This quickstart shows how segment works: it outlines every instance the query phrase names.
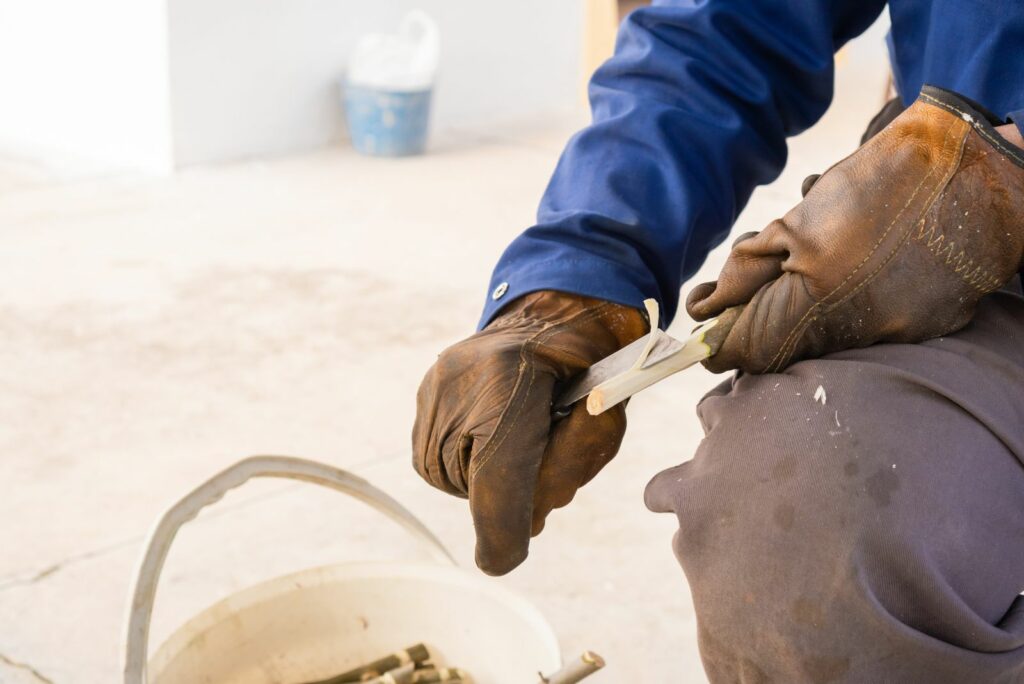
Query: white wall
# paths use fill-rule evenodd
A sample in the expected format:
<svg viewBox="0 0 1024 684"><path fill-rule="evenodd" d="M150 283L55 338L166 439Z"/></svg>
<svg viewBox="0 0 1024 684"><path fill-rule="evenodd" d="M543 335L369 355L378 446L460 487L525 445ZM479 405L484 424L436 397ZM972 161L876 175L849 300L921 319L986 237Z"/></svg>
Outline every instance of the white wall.
<svg viewBox="0 0 1024 684"><path fill-rule="evenodd" d="M75 168L107 168L132 167L160 171L171 165L164 0L0 0L0 152L10 155L44 159L53 164Z"/></svg>
<svg viewBox="0 0 1024 684"><path fill-rule="evenodd" d="M169 46L175 159L179 165L283 153L316 147L345 136L337 84L353 41L366 32L392 30L407 9L423 8L438 21L441 33L442 63L434 110L435 129L540 117L577 105L583 0L516 0L512 2L458 0L169 0Z"/></svg>
<svg viewBox="0 0 1024 684"><path fill-rule="evenodd" d="M72 169L105 171L125 167L163 172L182 165L288 153L322 146L345 136L337 84L353 41L366 32L392 30L406 10L422 7L437 19L442 35L441 77L435 100L435 130L466 125L481 126L523 118L540 118L576 105L584 0L519 0L499 3L474 0L5 0L0 0L0 154L35 159Z"/></svg>

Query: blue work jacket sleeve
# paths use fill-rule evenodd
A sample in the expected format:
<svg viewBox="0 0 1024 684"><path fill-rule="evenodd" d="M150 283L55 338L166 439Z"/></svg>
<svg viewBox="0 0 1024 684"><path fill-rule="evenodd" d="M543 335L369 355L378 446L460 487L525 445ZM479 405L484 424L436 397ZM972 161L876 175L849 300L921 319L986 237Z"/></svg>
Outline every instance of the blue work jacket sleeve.
<svg viewBox="0 0 1024 684"><path fill-rule="evenodd" d="M884 8L884 0L682 0L656 3L631 13L620 29L614 56L594 73L589 90L594 122L569 140L539 207L537 223L511 242L494 271L480 327L484 326L505 303L535 290L556 289L639 307L648 296L659 300L666 325L676 312L681 284L698 269L709 251L725 237L756 186L776 179L786 160L786 138L808 128L825 112L832 98L835 50L866 29Z"/></svg>

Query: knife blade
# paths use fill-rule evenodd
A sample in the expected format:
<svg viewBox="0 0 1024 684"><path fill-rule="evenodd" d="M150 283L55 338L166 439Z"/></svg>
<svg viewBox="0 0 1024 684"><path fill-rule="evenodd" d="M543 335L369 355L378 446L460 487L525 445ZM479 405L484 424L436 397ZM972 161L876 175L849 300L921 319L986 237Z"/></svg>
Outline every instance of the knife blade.
<svg viewBox="0 0 1024 684"><path fill-rule="evenodd" d="M735 307L724 312L722 316L705 322L696 328L686 340L678 340L656 327L650 333L594 364L584 372L573 379L561 390L552 406L552 416L557 419L567 416L576 402L588 396L598 387L612 379L636 369L646 370L664 364L659 373L649 373L649 382L638 383L638 391L668 376L696 364L717 352L743 307ZM651 349L642 363L636 364L648 345ZM615 404L606 404L603 411Z"/></svg>

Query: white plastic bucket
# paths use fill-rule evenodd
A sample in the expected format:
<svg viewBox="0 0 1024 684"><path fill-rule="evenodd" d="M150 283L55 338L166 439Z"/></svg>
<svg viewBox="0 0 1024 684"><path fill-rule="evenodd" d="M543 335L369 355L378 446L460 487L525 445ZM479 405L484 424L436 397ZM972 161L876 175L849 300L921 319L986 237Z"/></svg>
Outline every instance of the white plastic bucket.
<svg viewBox="0 0 1024 684"><path fill-rule="evenodd" d="M418 642L426 642L439 666L456 666L469 672L478 684L521 684L538 681L537 673L558 670L561 661L553 630L536 608L496 583L458 568L438 539L394 499L361 478L328 465L290 457L262 456L246 459L219 473L168 509L150 533L134 588L127 623L124 674L125 684L295 684L329 677ZM361 562L314 568L268 581L220 601L184 624L147 660L148 633L157 581L171 543L179 527L233 488L256 476L300 479L336 489L369 504L410 531L430 551L435 563Z"/></svg>

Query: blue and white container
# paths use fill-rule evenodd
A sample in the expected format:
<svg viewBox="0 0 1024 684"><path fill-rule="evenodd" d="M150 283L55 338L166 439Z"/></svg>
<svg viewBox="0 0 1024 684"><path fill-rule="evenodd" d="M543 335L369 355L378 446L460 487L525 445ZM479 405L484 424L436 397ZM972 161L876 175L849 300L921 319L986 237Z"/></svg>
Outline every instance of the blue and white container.
<svg viewBox="0 0 1024 684"><path fill-rule="evenodd" d="M439 56L439 35L435 22L423 11L412 11L404 17L396 34L370 34L360 40L353 51L342 88L345 112L352 143L356 150L367 155L396 157L423 153L427 143L432 95Z"/></svg>

